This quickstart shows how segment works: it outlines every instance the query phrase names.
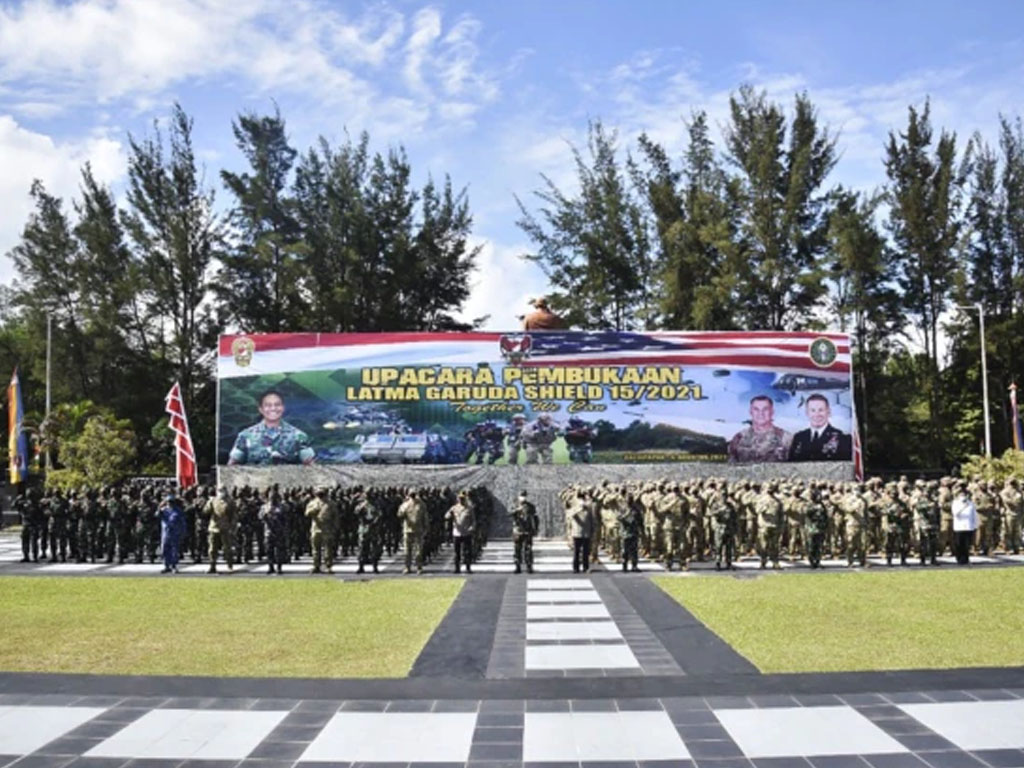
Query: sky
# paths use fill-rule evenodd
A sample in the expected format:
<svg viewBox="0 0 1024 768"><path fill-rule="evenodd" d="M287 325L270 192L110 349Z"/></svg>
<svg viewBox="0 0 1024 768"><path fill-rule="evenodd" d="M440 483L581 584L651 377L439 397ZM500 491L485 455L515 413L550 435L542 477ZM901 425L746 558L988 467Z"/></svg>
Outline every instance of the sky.
<svg viewBox="0 0 1024 768"><path fill-rule="evenodd" d="M367 130L373 150L404 145L418 183L449 174L456 187L467 187L480 256L465 319L489 314L487 329L514 328L528 298L545 292L546 280L539 267L520 258L531 246L517 225L516 195L530 205L544 173L568 191L574 186L570 146L584 146L588 122L597 118L616 130L625 149L644 131L679 157L686 120L695 110L706 110L717 135L725 122L729 95L748 82L789 107L796 92L807 91L825 123L839 133L842 156L828 182L870 191L885 182L882 156L887 134L905 125L907 106L931 99L933 123L966 138L976 130L994 139L999 114L1024 115L1024 2L968 2L943 0L794 2L663 0L520 0L516 2L328 2L319 0L108 0L0 2L0 284L15 279L7 252L15 245L30 210L28 191L34 177L68 200L77 193L80 166L88 160L99 179L123 193L128 135L144 135L178 101L195 120L195 144L221 205L229 204L218 170L244 167L231 133L231 120L242 112L270 113L279 105L293 146L304 151L321 135L336 143Z"/></svg>

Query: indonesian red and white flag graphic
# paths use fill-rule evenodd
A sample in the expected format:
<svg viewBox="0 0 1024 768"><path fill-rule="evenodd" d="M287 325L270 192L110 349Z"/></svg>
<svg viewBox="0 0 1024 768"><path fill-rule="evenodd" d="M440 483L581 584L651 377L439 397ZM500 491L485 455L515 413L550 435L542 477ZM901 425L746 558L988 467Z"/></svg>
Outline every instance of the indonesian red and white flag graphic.
<svg viewBox="0 0 1024 768"><path fill-rule="evenodd" d="M197 484L197 467L193 445L190 435L187 419L182 399L179 383L175 382L165 399L165 410L169 417L169 428L175 433L176 475L179 488L184 490Z"/></svg>

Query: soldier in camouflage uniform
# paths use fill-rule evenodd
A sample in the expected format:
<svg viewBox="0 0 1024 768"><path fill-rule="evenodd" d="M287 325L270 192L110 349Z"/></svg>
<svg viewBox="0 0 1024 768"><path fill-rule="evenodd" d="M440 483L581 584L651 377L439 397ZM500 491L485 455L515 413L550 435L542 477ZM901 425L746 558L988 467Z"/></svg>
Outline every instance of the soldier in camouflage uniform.
<svg viewBox="0 0 1024 768"><path fill-rule="evenodd" d="M868 501L855 483L849 483L847 492L842 501L843 509L845 513L846 555L848 567L852 567L856 561L861 567L867 567L867 536L868 514Z"/></svg>
<svg viewBox="0 0 1024 768"><path fill-rule="evenodd" d="M240 432L229 455L229 464L257 465L311 463L315 460L315 453L306 434L283 420L284 409L283 398L276 391L268 391L261 396L259 406L263 421Z"/></svg>
<svg viewBox="0 0 1024 768"><path fill-rule="evenodd" d="M526 490L520 492L517 502L512 511L512 534L514 545L514 553L515 573L521 573L524 564L528 573L533 573L533 539L539 528L539 521L535 506L528 499Z"/></svg>
<svg viewBox="0 0 1024 768"><path fill-rule="evenodd" d="M413 489L397 510L397 516L402 526L403 542L405 556L404 573L409 574L415 561L417 573L422 573L424 562L424 539L428 515L427 504L420 498L421 492Z"/></svg>
<svg viewBox="0 0 1024 768"><path fill-rule="evenodd" d="M283 565L287 556L288 532L288 513L285 507L282 496L278 490L273 490L270 494L268 499L261 507L259 513L259 519L262 525L265 542L265 550L268 566L268 574L283 574Z"/></svg>
<svg viewBox="0 0 1024 768"><path fill-rule="evenodd" d="M994 537L995 521L998 515L996 498L989 483L983 480L978 480L971 494L976 508L978 519L978 526L975 536L975 549L978 554L987 556L995 547L996 538Z"/></svg>
<svg viewBox="0 0 1024 768"><path fill-rule="evenodd" d="M59 553L60 562L66 562L69 539L68 521L69 517L69 504L60 490L53 490L47 501L46 512L50 534L51 562L56 561Z"/></svg>
<svg viewBox="0 0 1024 768"><path fill-rule="evenodd" d="M912 525L912 517L909 509L900 497L895 484L890 484L885 490L882 500L882 512L884 540L884 548L887 565L891 566L893 557L899 555L900 565L907 565L907 558L910 547L910 533Z"/></svg>
<svg viewBox="0 0 1024 768"><path fill-rule="evenodd" d="M118 563L125 563L130 557L134 547L132 536L134 524L130 514L128 494L113 491L107 500L107 514L109 521L111 534L109 538L107 553L109 562L116 556Z"/></svg>
<svg viewBox="0 0 1024 768"><path fill-rule="evenodd" d="M333 540L336 524L336 509L328 500L326 488L318 488L314 499L307 504L304 515L311 521L311 546L313 557L313 566L310 573L321 573L321 564L326 558L326 569L328 573L333 573Z"/></svg>
<svg viewBox="0 0 1024 768"><path fill-rule="evenodd" d="M522 435L522 441L525 448L525 464L535 464L539 462L546 464L551 464L553 460L552 445L557 438L557 430L549 413L542 413L534 422L523 428Z"/></svg>
<svg viewBox="0 0 1024 768"><path fill-rule="evenodd" d="M196 511L194 517L193 550L192 557L194 563L200 563L209 547L209 532L210 512L208 506L210 501L213 497L211 488L203 487L199 492L196 503Z"/></svg>
<svg viewBox="0 0 1024 768"><path fill-rule="evenodd" d="M688 569L688 553L685 546L685 534L687 523L688 512L686 500L677 483L667 487L659 501L658 511L661 522L663 540L662 549L666 570L672 570L673 561L678 561L682 569Z"/></svg>
<svg viewBox="0 0 1024 768"><path fill-rule="evenodd" d="M783 519L782 503L776 495L777 491L777 484L773 480L767 484L755 503L755 507L758 515L757 525L758 531L758 552L760 559L760 567L764 569L769 558L774 569L780 568L779 559L779 546L780 530Z"/></svg>
<svg viewBox="0 0 1024 768"><path fill-rule="evenodd" d="M45 521L41 507L35 496L35 489L23 493L15 499L13 509L18 512L22 528L21 533L21 541L23 556L21 563L39 562L39 535Z"/></svg>
<svg viewBox="0 0 1024 768"><path fill-rule="evenodd" d="M943 477L940 481L938 496L938 502L940 509L940 527L938 543L938 551L940 555L947 551L952 553L954 539L952 523L953 522L952 513L953 494L950 477Z"/></svg>
<svg viewBox="0 0 1024 768"><path fill-rule="evenodd" d="M358 498L355 505L354 512L358 525L358 544L359 552L357 573L364 573L367 565L372 566L373 573L378 573L379 561L382 554L381 531L382 514L379 508L367 493L363 493Z"/></svg>
<svg viewBox="0 0 1024 768"><path fill-rule="evenodd" d="M638 557L641 531L643 526L643 508L641 502L631 493L627 493L623 507L618 513L619 535L623 547L622 570L630 569L635 572L639 572Z"/></svg>
<svg viewBox="0 0 1024 768"><path fill-rule="evenodd" d="M921 566L929 562L933 565L939 565L937 558L937 542L940 523L940 513L936 499L932 497L923 481L918 481L919 485L913 495L913 507L915 520L918 531L919 551Z"/></svg>
<svg viewBox="0 0 1024 768"><path fill-rule="evenodd" d="M812 568L820 567L824 541L829 526L829 514L825 506L822 502L819 488L813 484L802 493L802 515L805 526L805 536L808 562Z"/></svg>
<svg viewBox="0 0 1024 768"><path fill-rule="evenodd" d="M751 425L737 433L728 444L728 458L731 463L770 462L783 462L788 460L789 451L794 435L773 425L774 409L773 401L768 396L760 395L751 399L750 404Z"/></svg>
<svg viewBox="0 0 1024 768"><path fill-rule="evenodd" d="M1000 495L1002 522L1002 547L1004 552L1018 554L1020 550L1022 533L1022 523L1024 523L1024 494L1021 493L1017 479L1012 477L1007 477Z"/></svg>
<svg viewBox="0 0 1024 768"><path fill-rule="evenodd" d="M715 569L720 571L724 567L730 570L734 569L733 562L735 558L735 538L737 523L737 516L735 504L729 495L726 484L721 483L709 501L708 510L714 529L715 553ZM777 562L777 553L773 562Z"/></svg>
<svg viewBox="0 0 1024 768"><path fill-rule="evenodd" d="M217 573L217 554L222 550L229 571L233 571L234 557L234 531L237 515L237 507L227 488L222 486L218 495L209 499L204 510L209 519L208 530L210 564L207 573Z"/></svg>

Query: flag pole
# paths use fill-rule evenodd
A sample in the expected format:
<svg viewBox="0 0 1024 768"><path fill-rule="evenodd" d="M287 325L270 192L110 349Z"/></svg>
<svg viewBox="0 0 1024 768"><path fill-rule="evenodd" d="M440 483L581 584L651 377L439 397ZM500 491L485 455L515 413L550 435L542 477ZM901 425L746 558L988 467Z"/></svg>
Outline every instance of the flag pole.
<svg viewBox="0 0 1024 768"><path fill-rule="evenodd" d="M45 415L44 420L49 420L51 409L51 370L52 356L51 352L52 346L52 315L48 312L47 317L46 367L46 384L45 407ZM48 472L51 467L51 455L50 440L47 438L47 446L45 458L45 467Z"/></svg>

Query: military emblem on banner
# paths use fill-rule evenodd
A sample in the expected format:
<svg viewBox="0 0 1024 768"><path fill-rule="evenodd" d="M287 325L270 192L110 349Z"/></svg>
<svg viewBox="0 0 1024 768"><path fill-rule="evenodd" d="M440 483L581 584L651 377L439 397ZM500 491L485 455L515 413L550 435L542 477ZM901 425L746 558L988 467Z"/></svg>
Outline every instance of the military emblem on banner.
<svg viewBox="0 0 1024 768"><path fill-rule="evenodd" d="M532 341L529 334L519 336L511 335L502 335L499 340L499 344L502 357L511 365L518 365L525 359L529 358L532 347Z"/></svg>
<svg viewBox="0 0 1024 768"><path fill-rule="evenodd" d="M251 363L255 347L254 341L247 337L239 337L232 342L231 351L237 366L242 367L248 367Z"/></svg>
<svg viewBox="0 0 1024 768"><path fill-rule="evenodd" d="M819 337L812 342L809 349L809 355L814 364L822 368L830 367L835 361L838 354L836 346L830 339L823 337Z"/></svg>

